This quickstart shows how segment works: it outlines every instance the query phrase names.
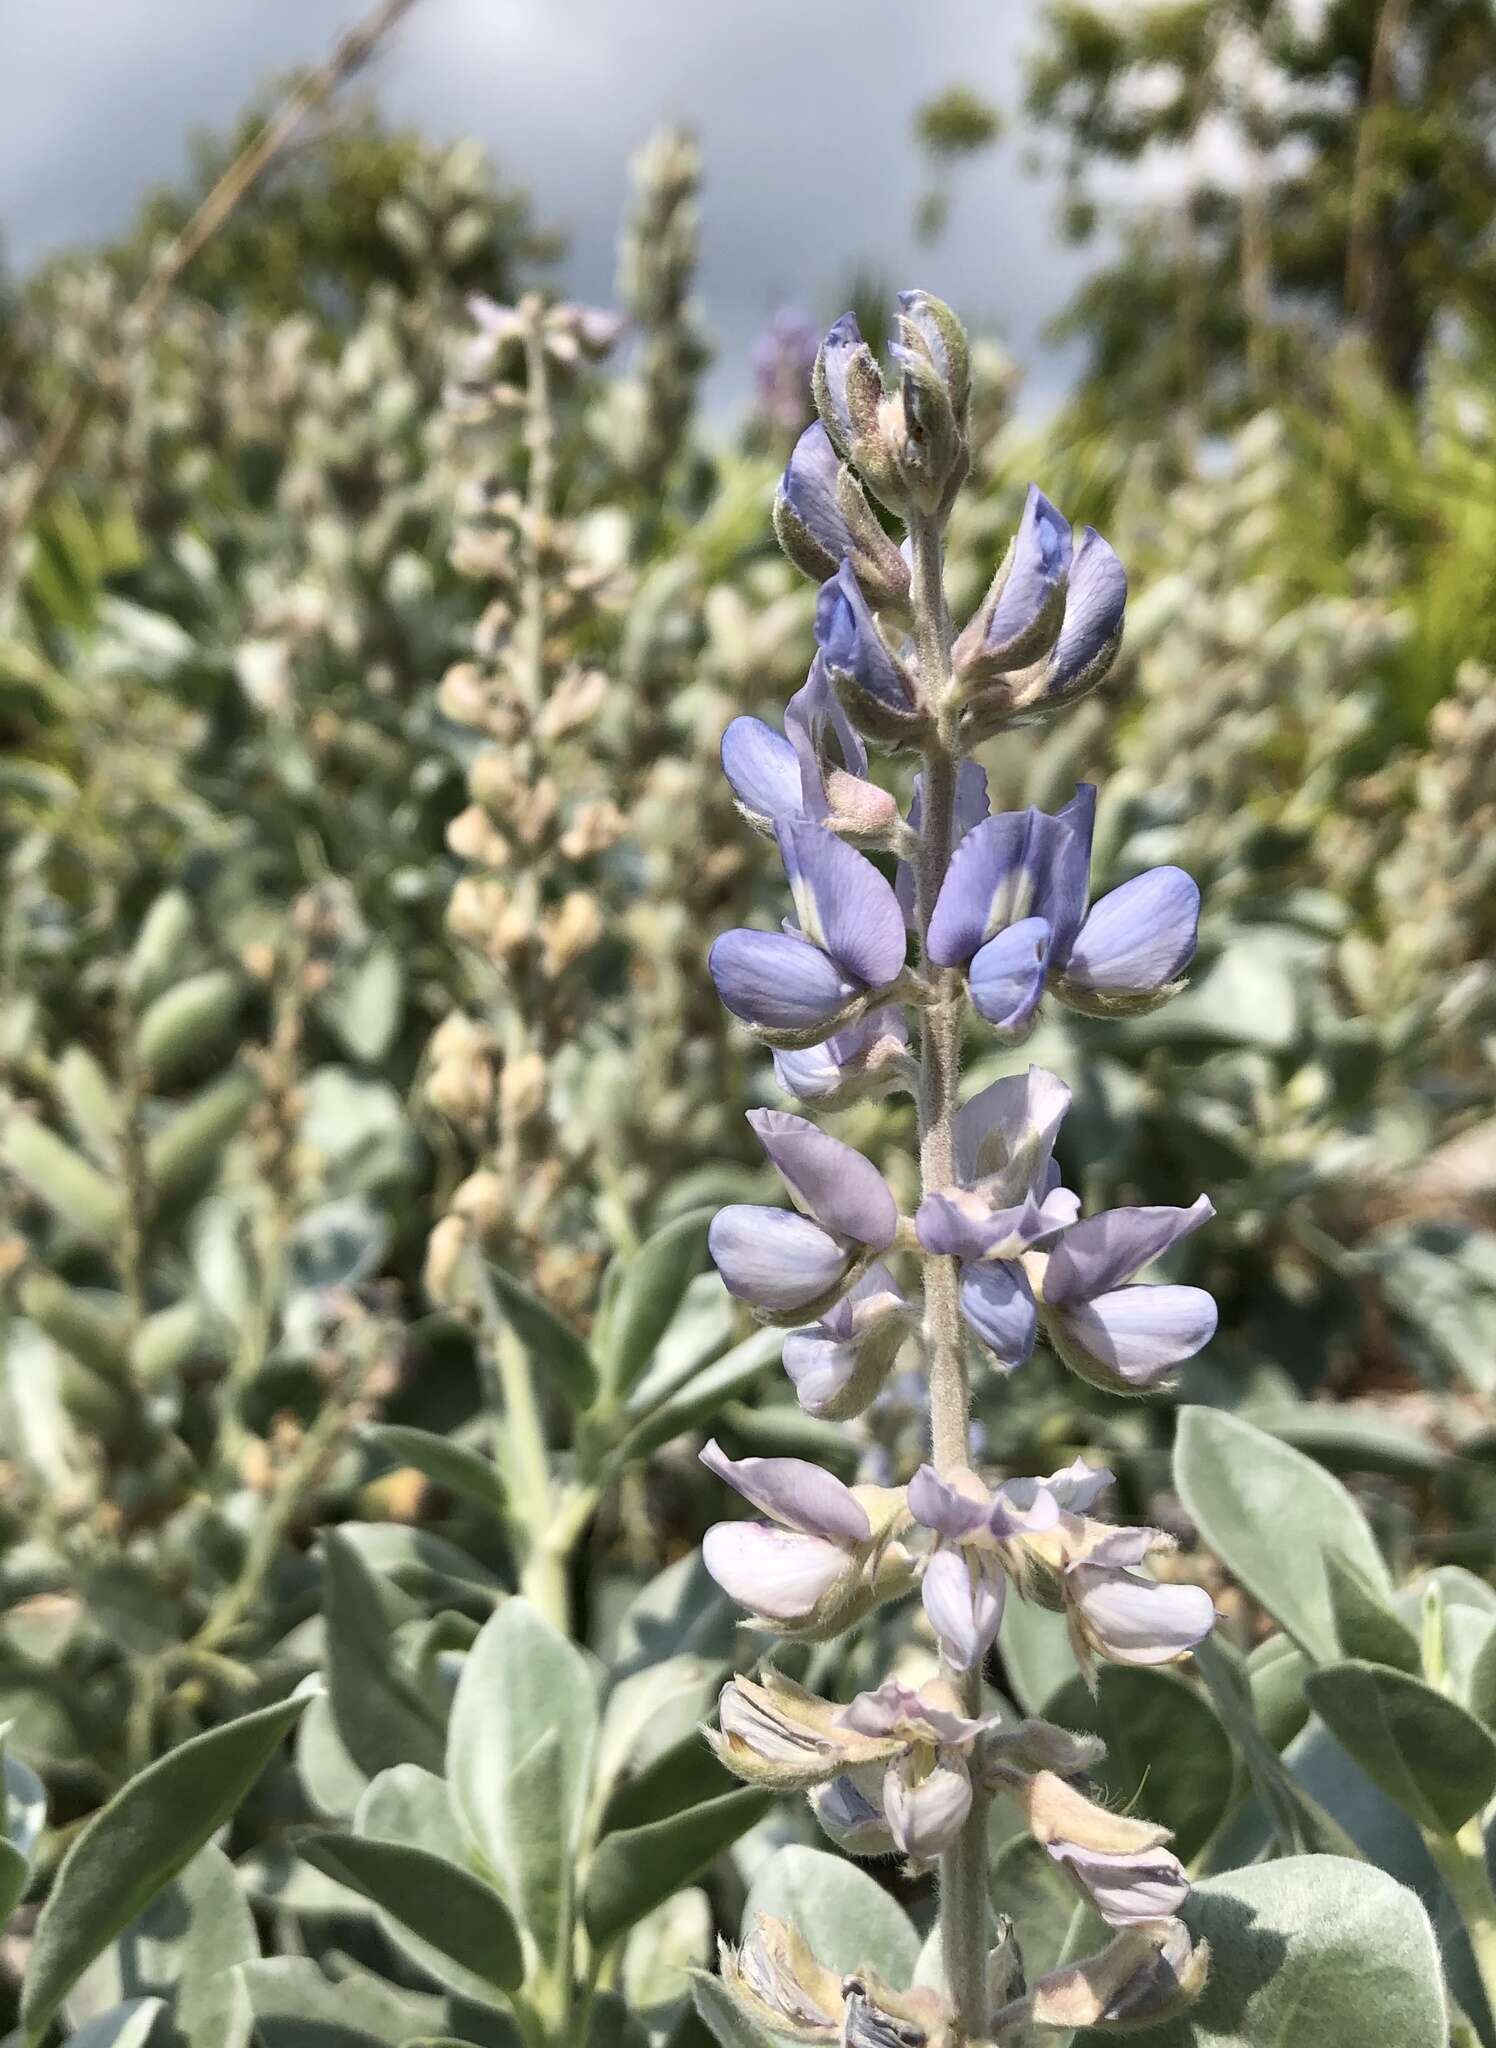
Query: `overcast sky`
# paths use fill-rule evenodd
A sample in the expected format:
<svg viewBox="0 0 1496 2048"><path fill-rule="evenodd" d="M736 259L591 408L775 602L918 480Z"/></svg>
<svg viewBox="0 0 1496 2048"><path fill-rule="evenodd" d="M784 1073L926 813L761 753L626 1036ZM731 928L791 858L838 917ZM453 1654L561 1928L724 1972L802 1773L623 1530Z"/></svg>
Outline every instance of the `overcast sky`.
<svg viewBox="0 0 1496 2048"><path fill-rule="evenodd" d="M910 226L922 180L911 117L923 99L959 80L1013 108L1038 0L419 0L369 78L388 113L442 136L477 135L507 173L533 190L540 218L570 233L566 288L591 299L608 299L614 276L613 242L631 153L662 119L688 120L700 132L707 162L702 293L720 353L713 395L726 402L744 389L750 339L775 307L790 301L827 314L838 281L868 263L897 285L918 282L951 299L971 323L997 329L1028 370L1030 405L1056 397L1074 365L1041 345L1042 325L1073 289L1084 260L1055 243L1053 186L1023 168L1031 139L1019 130L960 174L949 231L934 252L917 249ZM10 264L21 267L64 244L121 228L143 188L182 171L184 138L193 126L226 124L265 71L316 58L361 11L355 0L0 0L0 229Z"/></svg>

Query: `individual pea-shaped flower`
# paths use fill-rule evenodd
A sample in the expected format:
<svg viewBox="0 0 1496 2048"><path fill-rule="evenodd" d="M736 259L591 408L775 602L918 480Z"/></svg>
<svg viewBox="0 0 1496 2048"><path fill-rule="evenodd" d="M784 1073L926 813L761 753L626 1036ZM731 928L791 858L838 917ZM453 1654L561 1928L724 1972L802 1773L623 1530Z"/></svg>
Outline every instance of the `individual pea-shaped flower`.
<svg viewBox="0 0 1496 2048"><path fill-rule="evenodd" d="M1183 2012L1204 1990L1211 1955L1208 1942L1193 1943L1184 1922L1174 1918L1122 1929L1101 1953L1057 1968L993 2012L987 2025L994 2043L1028 2039L1034 2026L1070 2034L1076 2030L1127 2030L1156 2025Z"/></svg>
<svg viewBox="0 0 1496 2048"><path fill-rule="evenodd" d="M1050 1529L1018 1532L1005 1548L1005 1561L1021 1595L1066 1614L1071 1645L1087 1683L1093 1683L1095 1657L1130 1665L1158 1665L1179 1660L1210 1632L1215 1619L1213 1602L1203 1587L1155 1579L1139 1569L1151 1555L1172 1551L1174 1540L1158 1529L1107 1525L1062 1507L1057 1523Z"/></svg>
<svg viewBox="0 0 1496 2048"><path fill-rule="evenodd" d="M880 847L901 836L895 798L867 777L867 750L827 681L823 658L818 654L801 689L788 701L782 735L757 717L739 716L726 728L721 747L722 764L742 815L756 829L771 835L778 823L808 821L821 824L854 843Z"/></svg>
<svg viewBox="0 0 1496 2048"><path fill-rule="evenodd" d="M882 1390L911 1326L908 1304L884 1264L874 1263L814 1325L789 1331L784 1341L783 1363L802 1409L813 1416L832 1421L850 1420L863 1412Z"/></svg>
<svg viewBox="0 0 1496 2048"><path fill-rule="evenodd" d="M848 559L821 587L816 607L815 636L832 683L858 729L891 746L917 745L928 729L928 716L919 702L912 677L881 634Z"/></svg>
<svg viewBox="0 0 1496 2048"><path fill-rule="evenodd" d="M1062 547L1058 531L1059 516L1045 500L1042 509L1031 497L1022 529L1026 573L999 632L1022 629L1033 607L1021 601L1043 591L1045 557L1056 568L1062 551L1068 557L1063 609L1052 646L1028 667L1014 668L1002 658L1002 641L988 647L993 593L957 641L958 690L965 699L959 723L959 742L968 750L1007 725L1043 719L1083 697L1105 680L1121 645L1127 594L1126 572L1111 546L1089 526L1071 548ZM1042 647L1053 631L1053 613L1033 626L1033 645ZM1006 592L998 590L993 610L1000 613ZM1014 543L1014 574L1018 567L1018 543Z"/></svg>
<svg viewBox="0 0 1496 2048"><path fill-rule="evenodd" d="M1030 1066L1026 1074L1004 1077L958 1110L954 1127L957 1186L928 1192L916 1214L916 1232L925 1250L960 1260L959 1299L963 1318L1006 1370L1022 1364L1031 1353L1038 1326L1038 1312L1022 1256L1075 1220L1078 1198L1060 1186L1051 1151L1071 1095L1065 1085L1045 1069Z"/></svg>
<svg viewBox="0 0 1496 2048"><path fill-rule="evenodd" d="M793 1049L817 1045L886 1000L905 967L907 935L894 891L870 861L816 823L780 821L775 834L789 878L796 915L796 925L777 934L740 928L721 935L712 946L708 965L724 1005L772 1045Z"/></svg>
<svg viewBox="0 0 1496 2048"><path fill-rule="evenodd" d="M918 1470L907 1489L908 1508L914 1521L932 1532L938 1540L922 1575L922 1603L948 1666L962 1672L978 1667L999 1632L1007 1583L1000 1546L1018 1534L1053 1527L1061 1512L1053 1498L1032 1480L1016 1480L990 1491L973 1471L963 1470L943 1480L928 1463Z"/></svg>
<svg viewBox="0 0 1496 2048"><path fill-rule="evenodd" d="M939 1994L927 1988L895 1990L866 1968L844 1975L822 1965L799 1932L787 1922L760 1914L739 1949L721 1943L718 1962L723 1986L748 2018L778 2038L839 2048L948 2048L951 2015Z"/></svg>
<svg viewBox="0 0 1496 2048"><path fill-rule="evenodd" d="M1053 643L1060 629L1073 551L1071 526L1036 485L1030 484L1017 533L985 599L954 644L953 659L959 688L965 695L1012 670L1030 663Z"/></svg>
<svg viewBox="0 0 1496 2048"><path fill-rule="evenodd" d="M1218 1316L1213 1298L1199 1287L1170 1284L1131 1284L1137 1273L1215 1215L1212 1203L1203 1195L1188 1209L1163 1206L1115 1209L1073 1224L1061 1232L1044 1258L1037 1282L1044 1333L1059 1357L1083 1379L1112 1393L1138 1393L1158 1384L1173 1368L1199 1351L1213 1336Z"/></svg>
<svg viewBox="0 0 1496 2048"><path fill-rule="evenodd" d="M955 1694L942 1679L915 1690L892 1678L874 1691L860 1694L837 1715L842 1725L867 1737L897 1736L900 1749L879 1771L864 1768L833 1781L811 1801L822 1825L847 1847L872 1836L868 1810L880 1815L895 1847L918 1864L932 1862L954 1842L972 1806L972 1749L999 1716L966 1717L958 1711ZM851 1816L850 1834L835 1833L845 1814Z"/></svg>
<svg viewBox="0 0 1496 2048"><path fill-rule="evenodd" d="M729 1459L712 1440L700 1452L702 1463L770 1518L767 1522L735 1521L716 1524L707 1530L701 1551L706 1569L723 1591L747 1609L757 1626L808 1640L822 1640L839 1633L883 1601L900 1596L912 1583L913 1561L893 1536L905 1513L901 1494L877 1487L850 1487L806 1460L770 1458Z"/></svg>
<svg viewBox="0 0 1496 2048"><path fill-rule="evenodd" d="M900 1087L913 1090L918 1070L910 1055L908 1027L901 1008L892 1006L869 1012L823 1042L800 1050L774 1050L772 1057L778 1084L788 1093L826 1108L842 1107L854 1101L882 1096Z"/></svg>
<svg viewBox="0 0 1496 2048"><path fill-rule="evenodd" d="M774 527L782 549L798 569L819 583L836 574L843 560L849 560L862 590L874 607L904 607L910 588L910 568L899 549L880 524L851 471L843 465L823 424L818 419L800 435L775 494Z"/></svg>
<svg viewBox="0 0 1496 2048"><path fill-rule="evenodd" d="M1096 790L1082 783L1070 803L1055 815L1036 810L997 814L970 830L953 855L930 923L929 954L938 965L966 967L976 1008L1003 1036L1016 1041L1030 1030L1046 984L1066 1003L1089 1014L1132 1014L1156 1007L1176 992L1196 946L1200 892L1191 878L1173 866L1146 871L1087 908Z"/></svg>
<svg viewBox="0 0 1496 2048"><path fill-rule="evenodd" d="M765 1666L761 1682L739 1674L728 1681L718 1697L718 1728L705 1730L707 1740L723 1765L746 1782L781 1791L807 1791L824 1784L841 1772L885 1764L899 1752L900 1740L896 1735L867 1735L844 1725L839 1718L842 1709L806 1691L771 1666Z"/></svg>
<svg viewBox="0 0 1496 2048"><path fill-rule="evenodd" d="M1189 1894L1189 1881L1179 1859L1165 1846L1171 1836L1168 1829L1096 1804L1057 1774L1041 1770L1023 1787L1022 1797L1030 1833L1109 1926L1122 1927L1171 1918L1181 1910Z"/></svg>
<svg viewBox="0 0 1496 2048"><path fill-rule="evenodd" d="M861 1154L791 1112L763 1109L748 1112L747 1119L798 1206L793 1210L734 1204L716 1213L708 1234L709 1251L729 1291L769 1320L794 1324L830 1309L873 1255L891 1246L898 1227L897 1204L881 1175Z"/></svg>

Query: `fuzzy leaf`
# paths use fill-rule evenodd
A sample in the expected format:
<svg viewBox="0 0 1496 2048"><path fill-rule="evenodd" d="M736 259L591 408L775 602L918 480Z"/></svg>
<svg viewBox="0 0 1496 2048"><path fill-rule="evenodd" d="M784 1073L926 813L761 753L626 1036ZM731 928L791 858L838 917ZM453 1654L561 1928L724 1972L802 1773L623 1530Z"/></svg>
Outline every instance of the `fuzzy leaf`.
<svg viewBox="0 0 1496 2048"><path fill-rule="evenodd" d="M1442 1834L1453 1834L1496 1793L1496 1739L1457 1703L1403 1671L1361 1660L1351 1660L1312 1672L1305 1683L1310 1702L1338 1740L1375 1783L1424 1826Z"/></svg>
<svg viewBox="0 0 1496 2048"><path fill-rule="evenodd" d="M703 1870L771 1808L772 1795L749 1788L741 1788L669 1816L605 1836L594 1855L583 1899L583 1916L595 1946L604 1947Z"/></svg>
<svg viewBox="0 0 1496 2048"><path fill-rule="evenodd" d="M487 1285L493 1319L506 1325L531 1356L542 1386L554 1383L577 1410L590 1406L597 1392L597 1371L590 1353L581 1338L519 1280L497 1265L485 1262L482 1269Z"/></svg>
<svg viewBox="0 0 1496 2048"><path fill-rule="evenodd" d="M297 1852L332 1879L363 1895L428 1946L502 1993L516 1988L524 1975L519 1936L500 1896L481 1879L423 1848L365 1838L327 1833L296 1838Z"/></svg>
<svg viewBox="0 0 1496 2048"><path fill-rule="evenodd" d="M615 1396L625 1395L643 1376L653 1360L656 1348L680 1307L690 1282L700 1273L705 1259L706 1235L713 1212L698 1209L671 1221L624 1261L615 1289L611 1292L605 1328L599 1346L607 1386Z"/></svg>

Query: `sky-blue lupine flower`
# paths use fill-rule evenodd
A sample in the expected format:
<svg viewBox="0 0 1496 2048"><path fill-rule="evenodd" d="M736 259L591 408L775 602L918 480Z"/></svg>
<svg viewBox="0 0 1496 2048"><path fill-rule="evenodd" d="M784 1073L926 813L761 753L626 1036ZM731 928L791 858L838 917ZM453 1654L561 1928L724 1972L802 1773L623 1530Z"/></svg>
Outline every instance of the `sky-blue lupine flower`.
<svg viewBox="0 0 1496 2048"><path fill-rule="evenodd" d="M959 763L949 851L953 851L966 834L990 815L990 799L986 771L979 762L968 759ZM916 893L913 869L907 861L900 860L896 870L895 891L908 923L913 928L916 916ZM913 778L911 800L906 822L911 833L918 835L922 830L923 807L923 774L917 773Z"/></svg>
<svg viewBox="0 0 1496 2048"><path fill-rule="evenodd" d="M747 1119L798 1206L795 1210L734 1204L717 1213L709 1230L709 1249L728 1290L770 1319L794 1321L819 1315L832 1306L868 1262L868 1256L888 1249L897 1231L898 1214L893 1195L877 1169L859 1153L796 1114L766 1109L750 1112Z"/></svg>
<svg viewBox="0 0 1496 2048"><path fill-rule="evenodd" d="M1051 647L1061 629L1063 608L1073 554L1072 532L1069 523L1036 485L1031 484L1011 551L986 598L957 639L953 652L956 673L968 689L1030 664Z"/></svg>
<svg viewBox="0 0 1496 2048"><path fill-rule="evenodd" d="M820 582L835 576L844 559L852 562L859 584L873 605L905 606L910 586L910 566L896 543L882 528L852 474L843 475L839 454L819 419L800 434L777 488L773 515L776 534L787 556L802 572Z"/></svg>
<svg viewBox="0 0 1496 2048"><path fill-rule="evenodd" d="M741 928L724 933L711 947L708 965L724 1005L745 1022L779 1036L780 1043L812 1045L838 1031L869 1006L867 998L893 986L905 966L907 932L893 889L871 862L822 826L801 821L782 821L774 828L790 882L797 920L794 927L776 934Z"/></svg>
<svg viewBox="0 0 1496 2048"><path fill-rule="evenodd" d="M1028 1031L1046 985L1066 1003L1083 1010L1137 1010L1167 999L1195 952L1200 894L1192 878L1174 866L1151 870L1114 890L1088 911L1090 857L1095 805L1095 787L1082 783L1070 803L1053 816L1037 809L993 815L965 834L952 857L929 928L929 955L938 965L967 967L976 1008L994 1027L1015 1040Z"/></svg>

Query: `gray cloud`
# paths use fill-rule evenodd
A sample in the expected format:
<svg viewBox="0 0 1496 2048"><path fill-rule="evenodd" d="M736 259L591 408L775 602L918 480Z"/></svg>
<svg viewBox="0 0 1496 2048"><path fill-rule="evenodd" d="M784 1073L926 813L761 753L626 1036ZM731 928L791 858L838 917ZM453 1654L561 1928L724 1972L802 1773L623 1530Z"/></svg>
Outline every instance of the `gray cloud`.
<svg viewBox="0 0 1496 2048"><path fill-rule="evenodd" d="M475 134L535 196L540 214L570 232L566 288L598 300L612 293L614 232L627 196L627 157L662 119L687 120L700 132L707 162L702 295L721 350L712 393L725 402L742 392L749 340L776 306L790 300L824 313L839 282L864 263L897 284L917 281L955 301L971 322L999 331L1029 370L1031 403L1054 398L1072 365L1041 345L1042 326L1073 288L1082 260L1054 242L1052 187L1024 174L1022 129L961 174L949 233L934 252L917 248L910 225L922 174L910 120L922 99L960 79L1011 107L1020 93L1022 43L1031 32L1036 0L978 7L972 0L861 0L856 9L809 0L697 0L423 0L385 52L372 81L389 112L441 135ZM180 171L187 131L228 121L266 71L316 57L356 12L347 0L116 0L51 0L48 8L13 12L0 84L0 220L11 261L23 265L56 246L117 230L145 186Z"/></svg>

